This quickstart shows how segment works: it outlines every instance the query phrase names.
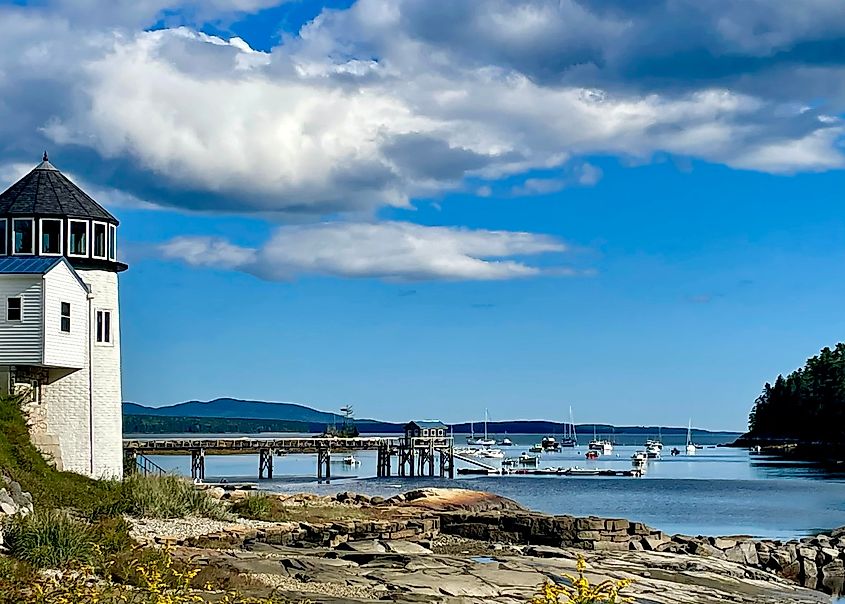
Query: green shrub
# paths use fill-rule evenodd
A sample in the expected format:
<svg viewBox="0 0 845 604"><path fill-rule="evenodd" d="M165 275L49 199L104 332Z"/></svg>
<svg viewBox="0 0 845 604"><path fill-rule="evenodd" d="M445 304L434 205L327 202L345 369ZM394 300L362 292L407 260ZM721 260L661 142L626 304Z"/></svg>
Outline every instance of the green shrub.
<svg viewBox="0 0 845 604"><path fill-rule="evenodd" d="M123 517L117 516L118 517L105 518L98 521L91 526L92 534L101 554L105 556L112 556L133 549L136 545L129 533L130 525Z"/></svg>
<svg viewBox="0 0 845 604"><path fill-rule="evenodd" d="M182 478L174 475L163 476L134 476L125 480L124 484L127 512L138 516L160 518L180 518L188 516L199 516L223 520L230 517L221 502L210 496L207 492L197 489L193 484Z"/></svg>
<svg viewBox="0 0 845 604"><path fill-rule="evenodd" d="M265 520L269 519L273 510L271 497L263 493L255 493L246 498L235 502L232 506L232 512L242 517L252 519Z"/></svg>
<svg viewBox="0 0 845 604"><path fill-rule="evenodd" d="M15 517L5 528L5 537L10 554L19 560L26 562L37 568L62 568L72 564L91 564L97 556L96 536L89 526L72 518L66 513L53 510L36 510L33 514L23 517Z"/></svg>

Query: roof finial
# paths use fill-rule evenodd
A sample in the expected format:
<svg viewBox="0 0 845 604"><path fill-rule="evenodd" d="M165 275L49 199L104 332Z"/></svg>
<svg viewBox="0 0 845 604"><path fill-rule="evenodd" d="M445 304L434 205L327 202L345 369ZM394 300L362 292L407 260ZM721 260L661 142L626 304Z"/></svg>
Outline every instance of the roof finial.
<svg viewBox="0 0 845 604"><path fill-rule="evenodd" d="M42 161L46 162L49 161L47 152L45 149L43 156Z"/></svg>

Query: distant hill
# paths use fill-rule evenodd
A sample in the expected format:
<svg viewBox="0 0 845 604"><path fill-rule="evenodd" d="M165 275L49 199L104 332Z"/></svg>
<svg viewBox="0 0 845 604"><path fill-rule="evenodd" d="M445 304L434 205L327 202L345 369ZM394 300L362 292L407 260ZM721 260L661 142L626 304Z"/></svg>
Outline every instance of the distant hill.
<svg viewBox="0 0 845 604"><path fill-rule="evenodd" d="M185 418L226 418L236 420L270 420L295 422L309 432L321 432L327 425L342 424L342 415L316 410L300 404L242 400L229 398L221 398L210 401L192 401L161 407L150 407L128 402L123 404L123 416L147 416ZM563 423L540 420L516 420L488 422L488 432L492 434L539 434L562 435ZM615 426L597 423L595 430L597 434L611 434L615 432L655 435L660 429L666 435L686 433L686 427L628 426ZM355 423L361 433L397 433L402 431L404 423L393 423L370 419L356 419ZM452 430L457 434L469 434L473 426L477 435L483 432L483 422L452 424ZM594 428L593 424L579 424L576 429L580 435L591 434ZM712 432L694 429L693 434L736 434L729 432ZM230 430L218 430L237 432L234 422ZM422 418L409 416L409 420ZM140 423L133 420L133 425Z"/></svg>

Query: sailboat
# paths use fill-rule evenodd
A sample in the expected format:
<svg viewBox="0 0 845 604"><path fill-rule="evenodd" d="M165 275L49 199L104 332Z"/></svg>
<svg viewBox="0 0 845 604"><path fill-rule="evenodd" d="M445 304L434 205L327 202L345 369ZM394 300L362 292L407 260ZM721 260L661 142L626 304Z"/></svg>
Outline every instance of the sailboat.
<svg viewBox="0 0 845 604"><path fill-rule="evenodd" d="M611 442L605 439L598 440L596 432L596 426L594 423L594 437L592 441L588 445L589 450L599 451L603 454L610 454L613 450L613 446Z"/></svg>
<svg viewBox="0 0 845 604"><path fill-rule="evenodd" d="M560 443L560 447L572 448L577 446L577 435L573 419L572 408L570 405L569 410L569 424L564 424L564 432L562 440Z"/></svg>
<svg viewBox="0 0 845 604"><path fill-rule="evenodd" d="M495 439L489 438L488 433L488 412L485 408L484 433L484 438L475 438L474 431L472 437L467 439L467 443L471 445L477 445L486 447L495 445L496 443Z"/></svg>
<svg viewBox="0 0 845 604"><path fill-rule="evenodd" d="M686 443L686 453L689 455L695 454L696 449L696 445L692 442L691 435L691 418L688 423L688 427Z"/></svg>

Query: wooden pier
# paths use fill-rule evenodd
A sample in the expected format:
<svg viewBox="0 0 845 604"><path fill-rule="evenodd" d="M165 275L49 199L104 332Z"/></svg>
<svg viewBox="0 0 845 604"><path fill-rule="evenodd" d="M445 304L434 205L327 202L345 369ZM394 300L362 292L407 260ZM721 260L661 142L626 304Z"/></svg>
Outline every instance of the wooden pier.
<svg viewBox="0 0 845 604"><path fill-rule="evenodd" d="M191 475L194 480L205 480L205 457L209 455L256 454L258 458L258 479L272 479L274 474L274 458L288 454L316 454L318 482L331 481L331 465L333 453L351 454L357 451L377 451L377 477L388 477L392 475L394 457L396 461L396 476L454 478L454 446L452 437L405 437L358 437L352 438L334 437L272 438L245 437L241 438L160 438L124 439L123 446L126 459L125 467L129 472L146 467L142 462L148 455L182 455L191 457Z"/></svg>

